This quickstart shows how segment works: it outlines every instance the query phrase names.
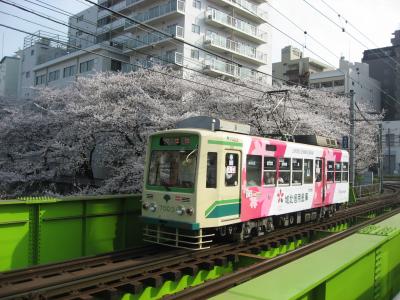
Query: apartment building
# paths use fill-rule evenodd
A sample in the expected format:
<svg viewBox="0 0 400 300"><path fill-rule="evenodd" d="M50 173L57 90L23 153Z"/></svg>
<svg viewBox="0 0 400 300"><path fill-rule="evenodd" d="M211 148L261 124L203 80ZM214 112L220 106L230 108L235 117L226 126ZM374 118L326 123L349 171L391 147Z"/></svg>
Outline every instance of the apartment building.
<svg viewBox="0 0 400 300"><path fill-rule="evenodd" d="M314 73L309 76L309 83L311 88L318 88L340 94L349 94L350 90L353 90L356 103L361 103L365 105L373 111L377 112L381 112L381 83L378 81L370 77L369 72L369 65L365 63L360 63L358 62L352 63L346 60L342 57L339 63L339 68L336 70Z"/></svg>
<svg viewBox="0 0 400 300"><path fill-rule="evenodd" d="M272 66L272 73L275 82L280 82L285 81L290 84L297 84L308 85L309 83L310 74L334 70L327 65L312 58L308 57L303 57L303 52L299 49L292 46L287 46L281 50L281 62L273 63Z"/></svg>
<svg viewBox="0 0 400 300"><path fill-rule="evenodd" d="M128 72L150 67L156 64L167 64L181 69L183 76L191 76L190 69L203 72L214 77L249 80L264 84L271 84L271 76L263 75L257 71L271 74L269 32L265 22L268 17L263 0L125 0L100 0L99 4L147 25L147 27L112 13L111 11L93 6L69 18L70 27L66 46L53 46L52 39L40 39L26 38L24 48L20 54L23 59L21 70L20 90L23 98L30 98L36 87L44 86L55 87L63 87L75 80L77 76L87 76L95 72L116 71ZM30 53L35 53L31 58Z"/></svg>
<svg viewBox="0 0 400 300"><path fill-rule="evenodd" d="M113 15L109 10L99 9L97 23L98 42L108 40L117 45L123 44L123 54L130 56L130 62L135 66L149 67L155 64L165 64L172 63L184 66L191 69L200 70L212 76L223 76L227 78L256 80L270 83L271 79L266 76L262 76L253 70L271 73L269 30L265 23L268 17L265 7L265 0L158 0L154 1L146 0L109 0L98 2L102 5L128 16L151 27L139 26L138 23ZM159 32L150 28L156 28Z"/></svg>
<svg viewBox="0 0 400 300"><path fill-rule="evenodd" d="M34 89L36 77L33 68L38 65L65 55L68 52L66 47L53 41L61 40L59 36L55 35L50 35L44 32L39 31L33 36L29 36L25 37L22 50L17 51L17 54L21 59L18 77L18 99L30 99L35 95Z"/></svg>

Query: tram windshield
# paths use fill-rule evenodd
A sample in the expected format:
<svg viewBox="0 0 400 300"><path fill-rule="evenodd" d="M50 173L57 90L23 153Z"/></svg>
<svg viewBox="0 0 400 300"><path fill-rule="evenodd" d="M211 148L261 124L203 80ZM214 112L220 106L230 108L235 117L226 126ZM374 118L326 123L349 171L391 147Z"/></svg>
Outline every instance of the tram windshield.
<svg viewBox="0 0 400 300"><path fill-rule="evenodd" d="M167 190L171 190L171 188L193 188L194 186L197 161L197 149L192 150L155 150L151 152L147 184L153 186L163 186Z"/></svg>

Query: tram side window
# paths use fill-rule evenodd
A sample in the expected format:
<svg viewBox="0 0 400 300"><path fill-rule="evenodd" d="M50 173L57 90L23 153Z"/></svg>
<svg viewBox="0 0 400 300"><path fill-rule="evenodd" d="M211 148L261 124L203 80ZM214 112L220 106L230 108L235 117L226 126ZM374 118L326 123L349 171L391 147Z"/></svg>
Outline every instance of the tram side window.
<svg viewBox="0 0 400 300"><path fill-rule="evenodd" d="M328 161L327 164L327 181L329 182L333 182L334 180L334 161Z"/></svg>
<svg viewBox="0 0 400 300"><path fill-rule="evenodd" d="M342 163L340 162L336 162L335 165L335 180L336 182L340 182L341 181L342 173L341 174L342 167Z"/></svg>
<svg viewBox="0 0 400 300"><path fill-rule="evenodd" d="M323 172L322 164L322 160L318 159L315 162L315 175L316 177L315 182L321 182L322 180L322 170Z"/></svg>
<svg viewBox="0 0 400 300"><path fill-rule="evenodd" d="M264 157L264 184L267 185L276 185L276 158L272 157Z"/></svg>
<svg viewBox="0 0 400 300"><path fill-rule="evenodd" d="M305 159L304 162L304 184L309 184L313 183L313 160L311 159Z"/></svg>
<svg viewBox="0 0 400 300"><path fill-rule="evenodd" d="M302 183L302 173L303 175L302 168L303 163L302 159L294 158L292 160L292 184L295 185L301 185Z"/></svg>
<svg viewBox="0 0 400 300"><path fill-rule="evenodd" d="M342 165L342 180L343 182L347 182L348 180L348 162L343 162Z"/></svg>
<svg viewBox="0 0 400 300"><path fill-rule="evenodd" d="M239 169L238 162L239 162L238 158L238 154L234 153L227 153L225 157L225 185L228 186L237 186L238 184L238 175Z"/></svg>
<svg viewBox="0 0 400 300"><path fill-rule="evenodd" d="M247 155L246 169L247 175L247 186L261 186L261 175L262 157L258 155Z"/></svg>
<svg viewBox="0 0 400 300"><path fill-rule="evenodd" d="M279 161L279 174L278 183L281 185L289 185L290 181L290 166L291 168L290 160L292 159L288 158L280 158Z"/></svg>
<svg viewBox="0 0 400 300"><path fill-rule="evenodd" d="M217 153L215 152L208 152L207 157L207 165L206 188L216 188L217 186Z"/></svg>

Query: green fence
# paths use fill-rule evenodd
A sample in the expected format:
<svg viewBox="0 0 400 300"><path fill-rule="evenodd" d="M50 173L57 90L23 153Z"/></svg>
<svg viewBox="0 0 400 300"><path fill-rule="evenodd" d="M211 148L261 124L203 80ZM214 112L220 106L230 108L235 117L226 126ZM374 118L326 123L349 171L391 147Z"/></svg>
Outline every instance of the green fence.
<svg viewBox="0 0 400 300"><path fill-rule="evenodd" d="M119 195L117 196L96 196L56 198L42 197L0 201L0 271L5 271L40 264L55 262L117 250L140 245L142 228L138 218L140 214L140 195Z"/></svg>

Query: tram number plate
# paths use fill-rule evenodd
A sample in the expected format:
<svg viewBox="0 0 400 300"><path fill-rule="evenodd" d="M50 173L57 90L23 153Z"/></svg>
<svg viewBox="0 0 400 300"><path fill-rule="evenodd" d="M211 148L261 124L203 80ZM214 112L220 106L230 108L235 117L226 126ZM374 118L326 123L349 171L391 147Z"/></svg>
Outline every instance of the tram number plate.
<svg viewBox="0 0 400 300"><path fill-rule="evenodd" d="M229 174L236 174L236 166L226 166L226 173Z"/></svg>

